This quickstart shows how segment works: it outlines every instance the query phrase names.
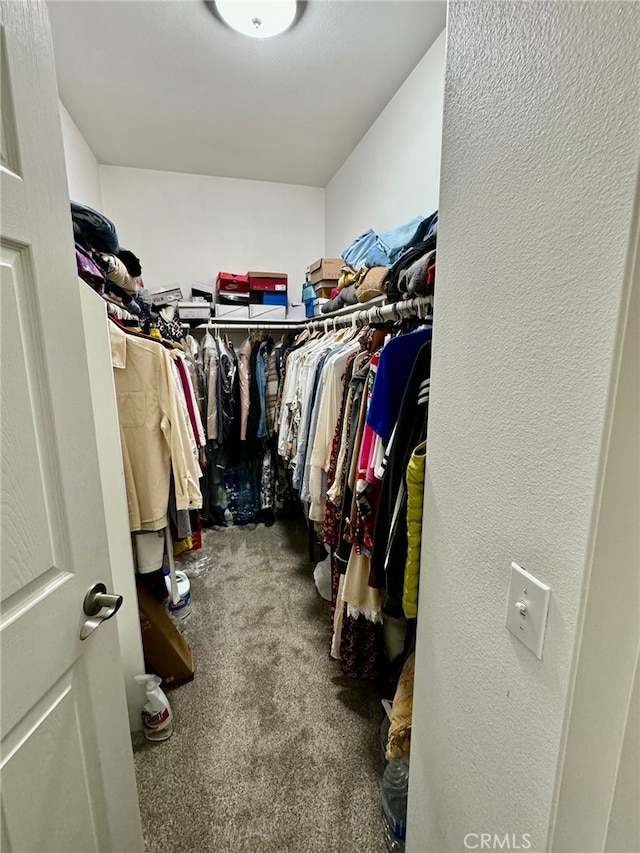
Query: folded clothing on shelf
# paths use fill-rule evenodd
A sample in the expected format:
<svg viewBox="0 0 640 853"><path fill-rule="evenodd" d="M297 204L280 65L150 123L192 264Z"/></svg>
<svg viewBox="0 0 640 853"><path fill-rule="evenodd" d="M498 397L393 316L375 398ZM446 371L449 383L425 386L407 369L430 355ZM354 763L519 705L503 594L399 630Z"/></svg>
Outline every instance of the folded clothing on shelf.
<svg viewBox="0 0 640 853"><path fill-rule="evenodd" d="M322 313L329 313L350 305L356 304L358 301L355 285L352 284L342 290L338 291L337 295L323 304L321 308Z"/></svg>
<svg viewBox="0 0 640 853"><path fill-rule="evenodd" d="M385 293L388 273L388 269L383 266L369 268L364 276L354 284L357 301L364 303L372 299Z"/></svg>
<svg viewBox="0 0 640 853"><path fill-rule="evenodd" d="M426 241L433 240L434 244L437 237L438 210L428 217L418 216L407 223L394 229L376 234L372 229L368 230L355 239L352 244L343 251L342 256L346 264L356 271L364 267L373 267L378 266L391 267L400 260L405 253L413 247Z"/></svg>
<svg viewBox="0 0 640 853"><path fill-rule="evenodd" d="M125 265L116 255L108 253L94 252L93 256L97 263L103 270L108 280L130 293L135 293L137 286L135 278L130 274Z"/></svg>
<svg viewBox="0 0 640 853"><path fill-rule="evenodd" d="M428 296L433 295L435 286L436 256L435 241L431 239L409 250L389 271L388 286L388 298L391 302L418 296Z"/></svg>
<svg viewBox="0 0 640 853"><path fill-rule="evenodd" d="M101 251L116 254L121 251L115 226L106 216L85 205L71 201L71 212L74 229L77 238L81 237L80 242L85 243L92 248Z"/></svg>
<svg viewBox="0 0 640 853"><path fill-rule="evenodd" d="M78 276L97 292L102 295L105 290L106 279L104 274L87 251L83 247L76 243L75 248Z"/></svg>

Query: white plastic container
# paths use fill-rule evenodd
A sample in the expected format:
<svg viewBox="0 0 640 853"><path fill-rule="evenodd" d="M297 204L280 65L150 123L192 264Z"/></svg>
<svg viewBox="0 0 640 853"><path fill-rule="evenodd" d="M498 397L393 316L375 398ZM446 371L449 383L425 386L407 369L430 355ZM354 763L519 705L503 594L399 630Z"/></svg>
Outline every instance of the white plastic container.
<svg viewBox="0 0 640 853"><path fill-rule="evenodd" d="M160 688L161 678L151 674L136 676L136 681L145 685L146 693L146 702L142 710L142 719L145 738L150 741L161 741L168 740L173 733L173 715L167 697Z"/></svg>
<svg viewBox="0 0 640 853"><path fill-rule="evenodd" d="M165 582L169 597L167 601L167 607L169 614L174 621L186 619L190 615L192 606L191 602L190 581L186 574L182 571L176 569L176 577L179 599L177 603L173 601L171 593L171 579L168 568L165 571Z"/></svg>

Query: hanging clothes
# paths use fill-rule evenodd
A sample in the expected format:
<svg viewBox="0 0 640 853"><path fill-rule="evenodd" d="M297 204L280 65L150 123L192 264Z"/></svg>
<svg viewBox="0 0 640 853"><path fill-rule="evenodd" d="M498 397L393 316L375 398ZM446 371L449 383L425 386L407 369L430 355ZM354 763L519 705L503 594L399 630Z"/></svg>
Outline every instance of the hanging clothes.
<svg viewBox="0 0 640 853"><path fill-rule="evenodd" d="M112 360L116 390L130 526L131 530L159 530L166 526L171 474L173 469L177 509L200 509L202 502L199 481L201 472L191 447L188 424L181 406L178 387L173 375L173 363L168 351L159 343L148 339L130 336L112 322L109 326Z"/></svg>
<svg viewBox="0 0 640 853"><path fill-rule="evenodd" d="M422 441L415 449L411 455L406 471L407 501L407 536L408 544L403 587L402 608L406 618L415 618L417 613L422 527L424 487L426 455L426 441Z"/></svg>
<svg viewBox="0 0 640 853"><path fill-rule="evenodd" d="M232 438L233 429L236 416L236 389L237 361L233 345L218 337L215 339L218 361L217 381L216 385L218 417L218 443L223 446Z"/></svg>
<svg viewBox="0 0 640 853"><path fill-rule="evenodd" d="M387 451L387 458L376 525L372 564L372 581L376 586L386 589L382 609L391 616L403 616L402 603L405 569L407 554L407 494L405 474L411 455L416 447L426 439L429 395L429 381L431 358L431 342L429 339L421 348L415 360L405 391L392 441Z"/></svg>
<svg viewBox="0 0 640 853"><path fill-rule="evenodd" d="M247 425L249 413L250 399L250 372L251 342L248 337L238 350L237 354L238 360L239 382L241 406L241 415L240 440L245 441L247 437Z"/></svg>
<svg viewBox="0 0 640 853"><path fill-rule="evenodd" d="M302 334L283 357L276 404L277 450L302 501L330 551L332 615L330 652L348 676L376 678L384 665L383 625L386 619L414 617L419 558L414 548L407 553L407 524L414 524L411 542L415 543L419 483L414 488L411 517L407 517L407 468L413 450L425 439L431 331L430 327L406 332L402 326L372 330ZM406 574L406 613L402 610ZM422 459L418 450L412 472Z"/></svg>
<svg viewBox="0 0 640 853"><path fill-rule="evenodd" d="M214 338L207 332L203 338L202 347L203 372L206 401L206 410L207 440L217 445L218 435L218 404L217 387L218 365L218 351Z"/></svg>
<svg viewBox="0 0 640 853"><path fill-rule="evenodd" d="M206 384L205 380L202 350L195 338L191 335L186 335L182 340L187 367L196 399L196 403L200 414L200 418L202 425L206 424L207 418Z"/></svg>

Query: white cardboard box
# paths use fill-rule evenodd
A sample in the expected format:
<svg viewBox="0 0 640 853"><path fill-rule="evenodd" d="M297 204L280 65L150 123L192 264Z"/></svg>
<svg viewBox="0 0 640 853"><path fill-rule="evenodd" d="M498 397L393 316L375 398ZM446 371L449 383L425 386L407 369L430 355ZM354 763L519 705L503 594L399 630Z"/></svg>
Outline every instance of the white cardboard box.
<svg viewBox="0 0 640 853"><path fill-rule="evenodd" d="M249 305L249 316L251 319L270 320L286 320L286 306L258 305Z"/></svg>
<svg viewBox="0 0 640 853"><path fill-rule="evenodd" d="M290 304L287 308L286 315L286 319L293 321L306 320L306 307L304 303L300 303L298 304Z"/></svg>
<svg viewBox="0 0 640 853"><path fill-rule="evenodd" d="M151 300L154 305L164 305L173 302L181 301L183 297L181 288L175 287L151 293Z"/></svg>
<svg viewBox="0 0 640 853"><path fill-rule="evenodd" d="M249 305L230 305L217 303L215 306L215 316L218 318L230 319L247 320L249 319Z"/></svg>
<svg viewBox="0 0 640 853"><path fill-rule="evenodd" d="M198 302L198 301L183 301L178 303L178 311L180 319L185 319L208 320L211 316L211 304L205 301Z"/></svg>

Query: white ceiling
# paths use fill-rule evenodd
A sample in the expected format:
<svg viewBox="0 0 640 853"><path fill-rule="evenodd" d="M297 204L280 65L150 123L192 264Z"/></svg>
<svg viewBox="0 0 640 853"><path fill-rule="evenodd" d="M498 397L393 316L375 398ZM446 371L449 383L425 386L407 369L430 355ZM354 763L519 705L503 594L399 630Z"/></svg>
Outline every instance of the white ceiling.
<svg viewBox="0 0 640 853"><path fill-rule="evenodd" d="M49 5L55 47L60 97L101 164L106 164L319 186L326 185L445 26L445 3L432 0L309 0L295 26L282 36L265 40L250 39L226 29L202 0L86 1L53 0Z"/></svg>

